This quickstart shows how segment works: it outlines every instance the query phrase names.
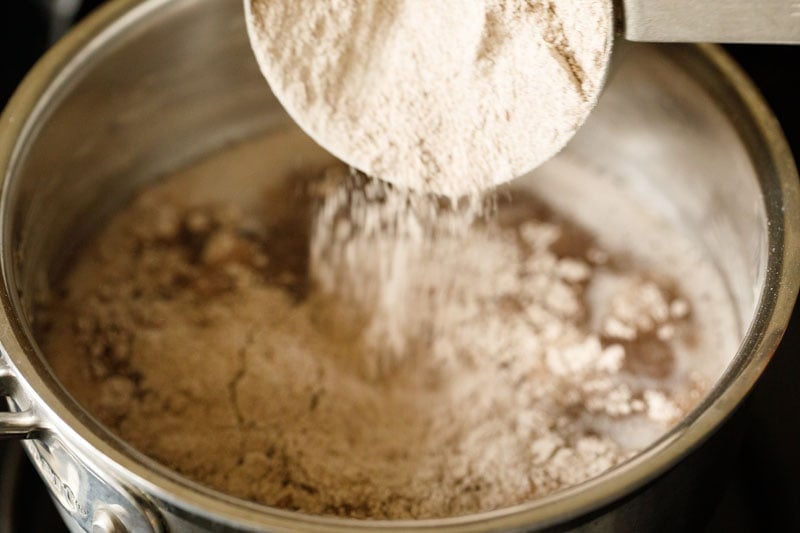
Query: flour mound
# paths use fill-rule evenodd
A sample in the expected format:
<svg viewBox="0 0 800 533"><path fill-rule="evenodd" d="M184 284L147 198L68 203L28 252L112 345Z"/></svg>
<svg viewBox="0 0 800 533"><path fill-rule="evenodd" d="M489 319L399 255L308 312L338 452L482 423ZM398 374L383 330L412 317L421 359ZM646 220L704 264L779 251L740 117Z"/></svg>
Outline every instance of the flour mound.
<svg viewBox="0 0 800 533"><path fill-rule="evenodd" d="M599 94L609 58L612 23L610 0L391 0L384 1L336 0L301 2L293 0L247 0L247 19L252 46L262 71L279 99L298 124L332 154L368 174L404 187L456 197L508 181L540 165L561 150L590 112Z"/></svg>
<svg viewBox="0 0 800 533"><path fill-rule="evenodd" d="M36 314L40 339L57 376L90 413L135 448L185 476L230 495L277 507L313 514L376 519L410 519L461 516L525 503L594 477L625 461L680 420L708 389L675 360L674 344L698 334L689 304L669 284L634 268L615 268L616 256L596 247L589 235L554 217L523 192L513 193L488 218L475 206L444 206L344 171L329 171L311 198L274 188L225 200L209 194L202 199L186 197L203 188L189 171L144 191L114 217L82 252L52 301ZM603 304L592 304L589 291L608 275L617 279ZM304 180L293 173L284 181L295 186ZM220 162L236 161L242 152L234 151ZM230 165L214 163L205 168L230 170Z"/></svg>

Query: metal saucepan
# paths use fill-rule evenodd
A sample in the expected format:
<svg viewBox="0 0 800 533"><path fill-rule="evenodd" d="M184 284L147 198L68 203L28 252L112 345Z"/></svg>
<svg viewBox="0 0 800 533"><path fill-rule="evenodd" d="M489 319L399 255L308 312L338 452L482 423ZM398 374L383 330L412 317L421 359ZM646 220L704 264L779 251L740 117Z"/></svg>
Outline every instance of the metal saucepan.
<svg viewBox="0 0 800 533"><path fill-rule="evenodd" d="M55 282L68 257L134 190L167 171L228 143L290 122L261 78L247 42L241 0L115 0L82 23L39 62L13 98L0 119L0 271L0 344L0 394L8 398L13 412L0 415L0 436L26 439L26 449L72 531L286 530L302 528L323 531L406 528L464 531L494 529L662 529L684 525L692 506L702 505L731 438L716 433L752 387L779 342L790 315L800 280L800 222L797 174L779 126L745 76L718 47L690 45L631 45L594 114L567 150L643 193L642 199L704 245L726 281L743 329L738 352L707 398L676 428L634 459L596 479L526 505L474 516L416 522L376 523L320 517L276 510L230 498L188 481L128 447L89 416L53 376L30 331L35 296Z"/></svg>

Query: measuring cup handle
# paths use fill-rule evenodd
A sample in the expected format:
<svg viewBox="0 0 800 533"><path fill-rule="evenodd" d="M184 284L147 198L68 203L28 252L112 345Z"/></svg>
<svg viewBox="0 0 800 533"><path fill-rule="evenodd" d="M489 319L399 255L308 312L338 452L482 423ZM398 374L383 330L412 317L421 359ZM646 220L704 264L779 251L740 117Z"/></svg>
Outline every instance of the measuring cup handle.
<svg viewBox="0 0 800 533"><path fill-rule="evenodd" d="M627 40L653 42L694 42L800 44L800 0L616 0L615 9L621 10L624 29L623 34Z"/></svg>

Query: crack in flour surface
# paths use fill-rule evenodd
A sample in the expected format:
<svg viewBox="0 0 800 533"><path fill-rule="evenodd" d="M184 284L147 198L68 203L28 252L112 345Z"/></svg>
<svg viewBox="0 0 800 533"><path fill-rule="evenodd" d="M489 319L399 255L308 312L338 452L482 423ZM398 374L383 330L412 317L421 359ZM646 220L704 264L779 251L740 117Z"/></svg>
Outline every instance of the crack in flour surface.
<svg viewBox="0 0 800 533"><path fill-rule="evenodd" d="M314 139L340 159L368 174L404 187L456 196L508 181L542 164L562 148L596 105L610 56L610 38L613 29L610 0L321 0L310 2L291 0L247 0L247 18L252 47L264 75L288 112Z"/></svg>
<svg viewBox="0 0 800 533"><path fill-rule="evenodd" d="M597 476L632 456L678 421L705 394L708 379L692 370L691 359L726 349L700 321L705 306L668 275L641 268L521 190L500 193L495 202L453 204L398 191L343 168L296 131L275 134L225 150L141 192L80 253L61 287L37 315L39 336L57 376L90 412L131 445L187 477L228 494L277 507L319 514L388 519L456 516L523 503ZM700 272L714 268L699 263L690 267Z"/></svg>

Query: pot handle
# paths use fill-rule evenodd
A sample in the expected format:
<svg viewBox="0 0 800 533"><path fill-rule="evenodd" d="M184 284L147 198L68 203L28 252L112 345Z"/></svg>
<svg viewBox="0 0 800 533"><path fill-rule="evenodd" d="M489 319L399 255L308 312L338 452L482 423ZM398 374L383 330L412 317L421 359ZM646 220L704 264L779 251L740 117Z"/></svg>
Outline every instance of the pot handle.
<svg viewBox="0 0 800 533"><path fill-rule="evenodd" d="M9 439L27 439L34 438L41 428L38 417L37 417L30 408L14 412L0 412L0 440ZM0 359L0 400L11 400L11 403L17 406L26 404L19 396L20 389L18 380L10 368Z"/></svg>

